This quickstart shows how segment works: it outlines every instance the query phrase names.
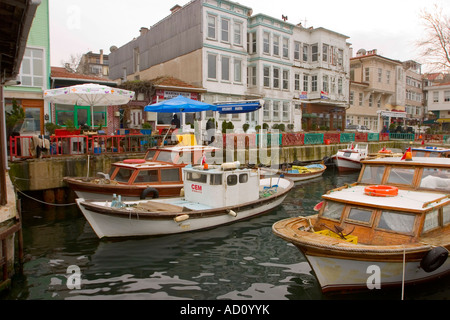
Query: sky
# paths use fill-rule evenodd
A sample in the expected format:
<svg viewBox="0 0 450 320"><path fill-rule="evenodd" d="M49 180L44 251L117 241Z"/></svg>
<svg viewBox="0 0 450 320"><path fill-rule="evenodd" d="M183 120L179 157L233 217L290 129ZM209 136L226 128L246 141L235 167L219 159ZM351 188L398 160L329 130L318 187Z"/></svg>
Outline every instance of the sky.
<svg viewBox="0 0 450 320"><path fill-rule="evenodd" d="M417 41L425 37L424 28L419 16L422 9L432 11L434 3L440 5L446 14L450 14L450 0L382 0L372 1L350 0L317 0L313 1L289 0L240 0L236 2L253 9L253 14L261 13L281 20L283 14L288 17L287 23L297 24L301 22L303 26L316 28L321 27L349 36L348 42L352 44L353 56L361 48L368 50L377 49L379 55L392 59L404 61L411 60L421 62L420 53L416 46ZM98 54L101 48L109 55L111 46L121 47L139 35L140 27L150 27L170 14L170 8L177 4L183 6L191 0L49 0L50 19L51 66L61 66L70 60L71 55L76 56L91 51Z"/></svg>

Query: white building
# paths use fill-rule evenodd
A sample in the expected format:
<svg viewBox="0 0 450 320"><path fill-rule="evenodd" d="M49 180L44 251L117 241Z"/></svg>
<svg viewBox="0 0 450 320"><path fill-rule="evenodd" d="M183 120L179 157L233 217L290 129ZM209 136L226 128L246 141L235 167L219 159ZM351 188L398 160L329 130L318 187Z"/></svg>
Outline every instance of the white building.
<svg viewBox="0 0 450 320"><path fill-rule="evenodd" d="M443 83L441 84L436 84L431 86L427 86L423 89L428 92L427 97L427 101L428 111L434 112L438 119L436 121L442 125L442 130L446 131L450 131L450 83Z"/></svg>

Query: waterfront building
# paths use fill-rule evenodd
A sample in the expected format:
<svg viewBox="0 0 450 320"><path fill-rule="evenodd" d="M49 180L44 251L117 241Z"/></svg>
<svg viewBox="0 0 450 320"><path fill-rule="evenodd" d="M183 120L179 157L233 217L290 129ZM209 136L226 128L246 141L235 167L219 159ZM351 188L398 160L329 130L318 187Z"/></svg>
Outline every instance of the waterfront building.
<svg viewBox="0 0 450 320"><path fill-rule="evenodd" d="M17 85L4 87L4 94L6 110L12 108L13 98L25 110L25 117L34 120L29 122L34 124L34 131L38 134L44 134L45 130L44 122L48 121L50 112L49 108L49 104L44 102L43 95L43 91L50 88L50 47L49 24L49 0L41 0L41 3L37 9L29 34L19 73L16 79L21 84Z"/></svg>
<svg viewBox="0 0 450 320"><path fill-rule="evenodd" d="M360 48L355 57L350 58L350 107L347 111L347 125L351 124L355 124L367 126L371 131L380 132L384 126L388 129L392 121L402 121L406 118L405 103L405 95L406 89L405 72L402 62L385 57L378 54L376 49L368 51Z"/></svg>
<svg viewBox="0 0 450 320"><path fill-rule="evenodd" d="M409 125L415 125L423 123L425 113L424 110L424 105L423 82L421 68L421 64L415 61L409 60L403 63L406 74L405 73L406 87L405 106L405 110L407 114L407 121Z"/></svg>
<svg viewBox="0 0 450 320"><path fill-rule="evenodd" d="M346 107L348 103L349 79L349 45L346 41L348 37L322 28L314 29L288 23L286 17L279 19L263 14L253 15L252 9L237 2L212 0L194 0L182 7L174 6L170 15L149 28L141 28L140 36L119 48L113 46L110 55L110 79L125 81L154 79L162 75L169 75L207 91L202 96L202 101L210 103L260 99L264 99L264 107L252 113L244 114L219 115L217 121L232 121L236 131L242 130L245 123L253 127L266 125L270 128L283 126L287 129L298 131L302 130L302 106L311 116L310 121L304 124L313 130L313 124L325 128L335 129L342 126ZM202 128L212 116L213 112L206 112L201 116Z"/></svg>
<svg viewBox="0 0 450 320"><path fill-rule="evenodd" d="M447 83L440 83L434 84L430 86L426 86L424 89L427 93L427 103L428 111L434 113L437 119L436 121L440 126L441 131L450 131L450 82Z"/></svg>

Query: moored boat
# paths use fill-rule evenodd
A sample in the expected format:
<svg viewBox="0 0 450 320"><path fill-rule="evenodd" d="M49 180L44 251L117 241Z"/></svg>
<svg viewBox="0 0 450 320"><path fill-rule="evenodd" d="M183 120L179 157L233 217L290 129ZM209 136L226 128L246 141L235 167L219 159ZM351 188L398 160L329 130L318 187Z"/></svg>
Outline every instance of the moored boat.
<svg viewBox="0 0 450 320"><path fill-rule="evenodd" d="M412 150L412 155L415 157L446 157L446 158L450 157L450 150L449 148L439 147L427 146L423 146L425 147L413 147Z"/></svg>
<svg viewBox="0 0 450 320"><path fill-rule="evenodd" d="M303 166L292 166L288 168L284 168L279 170L268 168L261 168L261 172L264 177L268 177L273 176L277 177L282 176L295 182L307 180L316 178L322 176L327 168L325 165L317 163L319 164L311 164Z"/></svg>
<svg viewBox="0 0 450 320"><path fill-rule="evenodd" d="M321 205L317 206L318 214L302 217L294 217L276 222L273 226L273 232L281 238L293 244L303 253L314 272L323 292L336 291L377 289L432 280L450 274L450 260L447 253L450 247L450 160L441 158L415 158L410 161L401 160L401 158L383 158L363 161L363 167L357 183L332 190L322 196L323 200Z"/></svg>
<svg viewBox="0 0 450 320"><path fill-rule="evenodd" d="M260 215L273 209L281 204L293 186L293 181L281 178L276 180L260 178L259 170L245 168L241 169L234 163L225 163L221 165L209 165L208 170L201 166L188 166L183 168L185 197L132 201L122 201L117 204L109 201L87 200L80 198L76 200L79 207L99 238L113 237L151 236L178 233L203 229L231 223L244 219Z"/></svg>
<svg viewBox="0 0 450 320"><path fill-rule="evenodd" d="M173 197L180 196L180 192L183 187L182 172L182 168L189 164L198 164L204 156L208 159L214 159L213 154L219 150L218 148L206 146L180 146L149 149L143 159L128 159L119 162L113 163L108 174L101 173L96 177L65 177L64 180L71 189L76 193L77 197L88 199L107 200L111 200L114 194L120 194L124 200L133 200L144 199L148 197L156 198L161 197Z"/></svg>
<svg viewBox="0 0 450 320"><path fill-rule="evenodd" d="M339 171L351 171L360 170L362 165L361 164L361 160L365 159L368 155L368 144L364 143L360 143L355 145L352 143L345 149L339 149L337 153L331 157Z"/></svg>

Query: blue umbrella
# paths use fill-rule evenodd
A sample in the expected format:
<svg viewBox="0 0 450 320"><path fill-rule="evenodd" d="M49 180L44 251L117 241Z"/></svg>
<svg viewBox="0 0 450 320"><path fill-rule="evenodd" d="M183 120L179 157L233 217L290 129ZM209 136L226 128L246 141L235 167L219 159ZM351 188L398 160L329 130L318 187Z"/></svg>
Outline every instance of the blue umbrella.
<svg viewBox="0 0 450 320"><path fill-rule="evenodd" d="M171 113L181 113L179 112L188 113L192 113L204 111L210 111L208 110L216 111L216 106L198 101L186 98L180 95L178 97L168 100L163 101L155 104L149 105L144 108L144 111L148 112Z"/></svg>

